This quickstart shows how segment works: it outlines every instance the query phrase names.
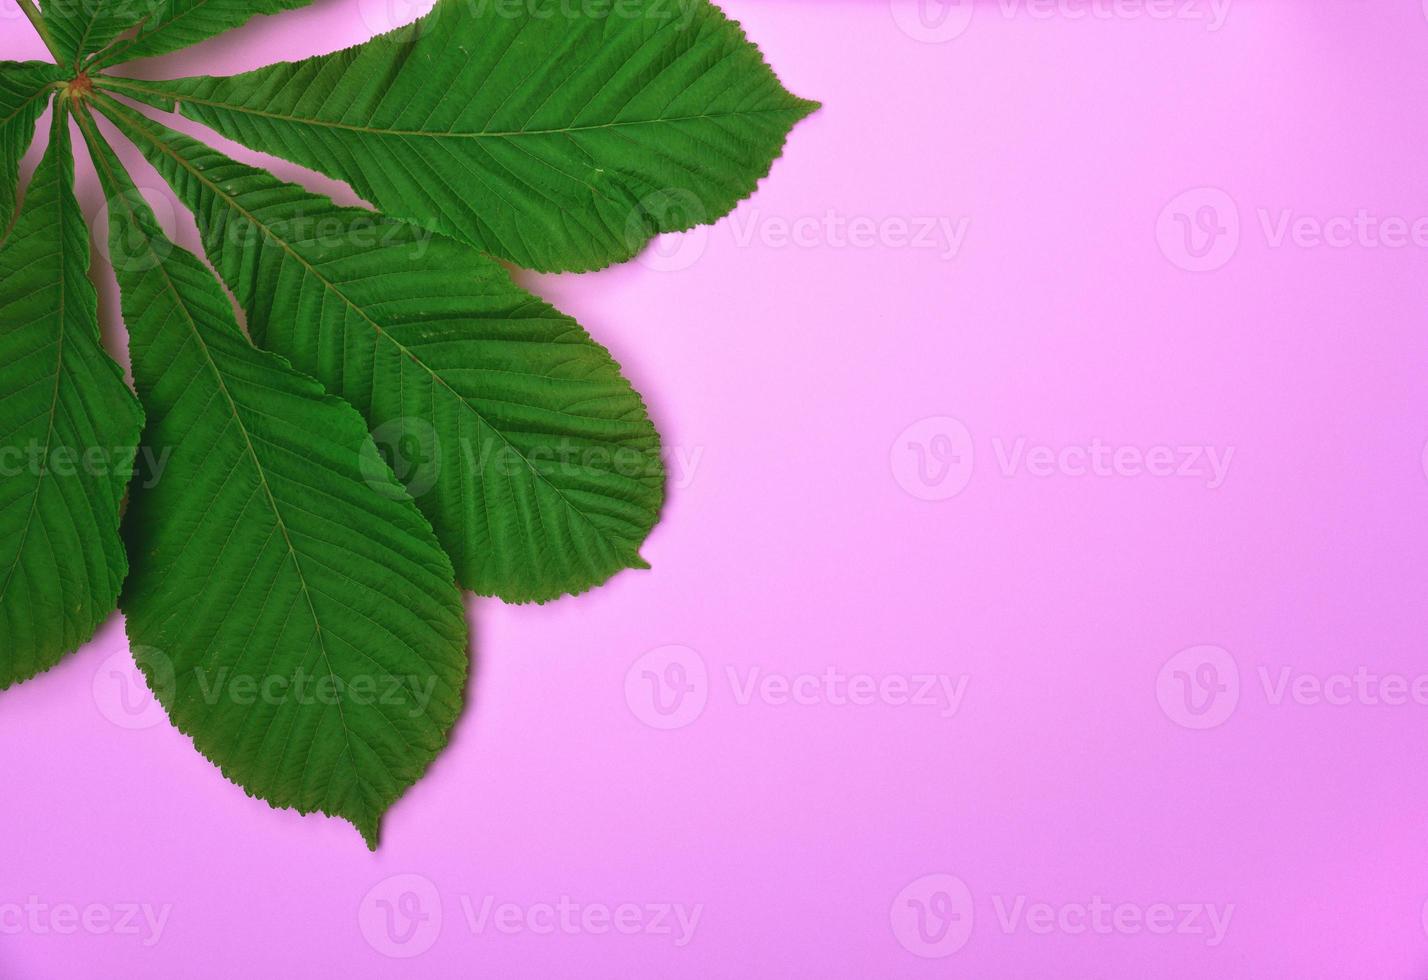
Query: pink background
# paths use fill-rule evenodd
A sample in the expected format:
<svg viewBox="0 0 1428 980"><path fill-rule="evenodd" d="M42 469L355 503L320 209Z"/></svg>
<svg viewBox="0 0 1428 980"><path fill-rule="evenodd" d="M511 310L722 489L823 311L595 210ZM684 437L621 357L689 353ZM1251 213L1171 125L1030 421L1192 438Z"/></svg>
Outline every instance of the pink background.
<svg viewBox="0 0 1428 980"><path fill-rule="evenodd" d="M827 106L797 130L770 180L730 218L625 267L594 275L526 278L612 348L651 403L674 457L672 500L646 551L654 571L624 574L601 592L538 609L471 601L479 672L451 749L388 818L375 856L345 823L272 811L227 783L175 731L120 699L127 654L119 620L54 672L0 696L0 978L629 976L1410 978L1428 976L1428 681L1428 613L1426 234L1393 248L1400 229L1427 215L1428 22L1419 0L1175 2L1195 17L1156 18L1140 4L1004 0L918 12L913 4L727 0L791 89ZM420 10L399 0L324 0L147 66L149 75L234 71L345 46ZM744 692L749 673L823 677L828 669L892 680L863 705L800 682L807 705ZM0 0L0 58L44 57L11 0ZM966 684L956 712L898 697L923 674ZM650 700L672 657L694 690L671 716ZM960 249L911 247L909 229L965 220ZM467 922L488 899L519 906L520 932ZM692 938L651 919L660 902L700 910ZM1122 454L1098 475L1062 450L1099 444ZM168 912L162 932L118 923L129 902ZM114 921L66 930L61 905L108 910ZM562 895L592 916L545 928ZM104 319L116 331L116 291L99 261ZM86 162L80 192L96 222L102 205ZM601 929L600 911L627 916L631 934ZM1096 901L1116 909L1096 925L1077 911ZM159 178L137 164L138 180L162 203ZM1276 235L1283 216L1307 219L1292 239ZM1207 476L1208 450L1230 465Z"/></svg>

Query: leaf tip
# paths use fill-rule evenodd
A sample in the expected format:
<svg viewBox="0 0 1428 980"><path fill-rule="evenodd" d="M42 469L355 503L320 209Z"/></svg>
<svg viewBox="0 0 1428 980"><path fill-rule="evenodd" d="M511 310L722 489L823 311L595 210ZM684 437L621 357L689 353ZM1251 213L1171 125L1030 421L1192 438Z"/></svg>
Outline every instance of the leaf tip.
<svg viewBox="0 0 1428 980"><path fill-rule="evenodd" d="M380 839L380 816L375 815L370 817L361 819L353 818L348 818L352 824L361 836L369 851L374 853L378 850Z"/></svg>

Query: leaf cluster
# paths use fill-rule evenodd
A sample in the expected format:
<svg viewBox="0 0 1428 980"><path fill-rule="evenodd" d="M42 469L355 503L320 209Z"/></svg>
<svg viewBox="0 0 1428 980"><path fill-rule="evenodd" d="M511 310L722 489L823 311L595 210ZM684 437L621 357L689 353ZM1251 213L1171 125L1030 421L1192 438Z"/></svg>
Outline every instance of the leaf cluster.
<svg viewBox="0 0 1428 980"><path fill-rule="evenodd" d="M469 666L462 588L514 602L544 602L585 591L634 566L665 496L660 440L642 400L608 352L575 321L514 283L503 262L543 271L590 271L632 258L655 235L718 219L756 188L796 123L816 107L787 93L739 27L706 0L621 0L610 7L556 0L442 0L418 23L346 50L233 76L138 81L116 68L172 51L311 0L20 0L55 62L0 62L0 631L0 689L35 676L77 649L118 606L140 669L174 724L233 781L271 805L345 817L375 849L381 817L438 755L460 710ZM133 386L102 344L90 264L90 232L75 195L72 121L86 146L107 201L107 242L127 335ZM176 111L234 141L344 181L376 209L345 207L173 130L141 109ZM133 144L195 218L202 257L170 240L109 141L117 134ZM45 108L54 105L48 148L17 209L20 164ZM135 460L163 460L162 470L135 478Z"/></svg>

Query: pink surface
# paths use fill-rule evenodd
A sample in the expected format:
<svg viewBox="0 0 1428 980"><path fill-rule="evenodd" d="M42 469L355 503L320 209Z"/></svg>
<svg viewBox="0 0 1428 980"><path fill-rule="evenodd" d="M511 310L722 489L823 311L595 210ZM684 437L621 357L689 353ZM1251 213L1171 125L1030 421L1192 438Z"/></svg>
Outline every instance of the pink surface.
<svg viewBox="0 0 1428 980"><path fill-rule="evenodd" d="M599 593L537 609L472 600L478 667L472 702L446 755L388 818L376 856L341 822L277 812L246 798L120 684L131 670L119 620L57 670L0 698L0 978L537 977L1415 978L1428 974L1428 656L1428 492L1424 448L1428 430L1428 173L1424 161L1428 23L1417 0L1337 4L1282 0L1000 0L960 5L728 0L792 90L827 105L798 129L770 181L731 217L626 267L590 276L526 278L610 345L652 404L671 451L672 502L646 550L654 571L625 574ZM149 66L150 73L225 72L333 49L420 11L397 0L324 0ZM44 54L9 0L0 0L0 58ZM105 321L116 330L116 292L100 262ZM81 195L97 221L101 202L86 162ZM158 202L160 179L136 167Z"/></svg>

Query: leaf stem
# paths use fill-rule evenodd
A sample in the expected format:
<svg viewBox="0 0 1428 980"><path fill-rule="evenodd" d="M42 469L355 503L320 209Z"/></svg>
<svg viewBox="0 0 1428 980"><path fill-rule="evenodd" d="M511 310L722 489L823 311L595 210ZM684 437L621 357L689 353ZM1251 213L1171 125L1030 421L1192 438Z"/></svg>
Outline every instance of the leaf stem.
<svg viewBox="0 0 1428 980"><path fill-rule="evenodd" d="M34 5L33 0L18 0L18 4L37 32L57 64L63 64L64 58L37 8Z"/></svg>

